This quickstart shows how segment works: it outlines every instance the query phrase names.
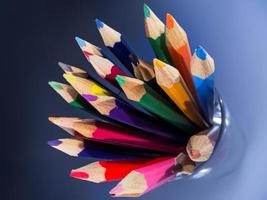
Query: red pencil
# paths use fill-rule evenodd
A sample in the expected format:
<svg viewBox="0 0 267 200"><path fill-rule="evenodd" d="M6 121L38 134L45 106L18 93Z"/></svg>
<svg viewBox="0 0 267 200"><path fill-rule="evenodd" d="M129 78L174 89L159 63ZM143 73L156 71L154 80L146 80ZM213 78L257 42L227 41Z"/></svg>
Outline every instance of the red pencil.
<svg viewBox="0 0 267 200"><path fill-rule="evenodd" d="M138 197L152 190L173 179L177 175L174 171L177 166L183 165L184 160L177 160L177 157L169 157L168 159L162 160L146 166L133 170L124 177L110 192L111 195L115 197ZM182 161L182 163L178 162Z"/></svg>
<svg viewBox="0 0 267 200"><path fill-rule="evenodd" d="M157 162L165 160L171 158L169 157L160 157L162 158L136 160L128 161L127 160L121 161L100 161L94 162L80 168L72 170L70 174L71 177L88 181L98 183L102 182L106 182L120 180L125 177L128 173L135 169L139 168L156 163Z"/></svg>

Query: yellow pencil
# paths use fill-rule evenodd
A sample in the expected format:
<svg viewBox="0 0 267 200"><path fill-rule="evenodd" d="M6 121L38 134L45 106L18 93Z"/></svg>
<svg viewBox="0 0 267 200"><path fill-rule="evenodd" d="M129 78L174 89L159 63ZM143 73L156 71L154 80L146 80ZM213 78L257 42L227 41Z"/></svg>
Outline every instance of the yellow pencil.
<svg viewBox="0 0 267 200"><path fill-rule="evenodd" d="M178 70L171 66L157 59L153 60L156 77L157 82L164 91L180 109L190 120L200 127L205 127L205 122L201 115L199 113L196 107L196 105L189 91Z"/></svg>

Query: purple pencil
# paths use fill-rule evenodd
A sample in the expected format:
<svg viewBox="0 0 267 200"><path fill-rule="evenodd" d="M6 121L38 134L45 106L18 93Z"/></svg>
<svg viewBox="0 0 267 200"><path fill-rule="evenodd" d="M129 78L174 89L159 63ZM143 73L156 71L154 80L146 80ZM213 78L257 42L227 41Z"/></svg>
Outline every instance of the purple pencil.
<svg viewBox="0 0 267 200"><path fill-rule="evenodd" d="M107 91L102 87L98 85L94 82L90 80L65 74L64 77L74 88L84 98L101 114L119 122L139 129L165 138L175 140L183 144L190 138L184 134L178 134L179 131L173 127L167 126L169 127L164 126L157 120L132 108L131 106L121 100L114 97Z"/></svg>

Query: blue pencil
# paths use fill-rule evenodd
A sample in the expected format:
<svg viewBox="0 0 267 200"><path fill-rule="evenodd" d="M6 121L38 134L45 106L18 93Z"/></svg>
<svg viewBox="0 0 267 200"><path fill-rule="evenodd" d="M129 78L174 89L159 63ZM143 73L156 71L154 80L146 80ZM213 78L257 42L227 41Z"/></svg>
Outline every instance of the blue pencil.
<svg viewBox="0 0 267 200"><path fill-rule="evenodd" d="M97 159L102 160L121 160L136 159L142 157L156 157L164 154L165 153L161 153L149 151L142 149L133 148L117 146L109 144L101 143L93 141L78 139L64 138L66 139L60 139L49 141L48 140L48 145L65 153L71 156L76 157L88 157Z"/></svg>
<svg viewBox="0 0 267 200"><path fill-rule="evenodd" d="M136 55L128 43L123 37L120 33L108 26L104 23L98 19L96 19L96 24L97 28L99 31L104 42L104 43L125 67L134 75L134 66L136 66L138 62L138 59Z"/></svg>
<svg viewBox="0 0 267 200"><path fill-rule="evenodd" d="M191 71L193 78L194 83L197 90L198 98L199 96L200 104L201 108L204 113L205 117L209 120L211 120L213 114L214 98L214 76L215 66L213 58L207 53L203 47L199 46L200 47L197 47L194 53L190 64L191 66Z"/></svg>

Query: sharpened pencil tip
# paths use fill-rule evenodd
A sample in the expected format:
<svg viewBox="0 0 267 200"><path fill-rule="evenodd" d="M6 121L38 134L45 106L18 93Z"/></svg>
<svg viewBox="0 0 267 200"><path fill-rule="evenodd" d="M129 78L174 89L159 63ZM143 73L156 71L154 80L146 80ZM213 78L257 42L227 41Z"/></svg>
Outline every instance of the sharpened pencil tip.
<svg viewBox="0 0 267 200"><path fill-rule="evenodd" d="M153 63L154 67L158 67L161 68L165 66L166 64L160 60L156 58L154 60L153 58Z"/></svg>
<svg viewBox="0 0 267 200"><path fill-rule="evenodd" d="M97 19L95 19L95 24L96 22L97 29L103 28L104 24L101 20Z"/></svg>
<svg viewBox="0 0 267 200"><path fill-rule="evenodd" d="M67 73L63 74L63 76L68 82L72 84L72 83L76 82L77 78L74 76L70 74L65 74Z"/></svg>
<svg viewBox="0 0 267 200"><path fill-rule="evenodd" d="M48 117L48 119L50 122L54 122L57 118L58 117Z"/></svg>
<svg viewBox="0 0 267 200"><path fill-rule="evenodd" d="M63 89L62 85L60 83L53 81L49 81L48 83L52 88L56 90L60 90Z"/></svg>
<svg viewBox="0 0 267 200"><path fill-rule="evenodd" d="M47 144L52 147L55 146L57 146L61 144L63 142L59 140L50 140L52 141L48 141Z"/></svg>
<svg viewBox="0 0 267 200"><path fill-rule="evenodd" d="M63 71L70 71L68 65L64 63L60 62L58 62L59 67L60 66Z"/></svg>
<svg viewBox="0 0 267 200"><path fill-rule="evenodd" d="M81 39L81 38L76 36L75 39L79 46L82 47L86 46L86 44L85 40Z"/></svg>
<svg viewBox="0 0 267 200"><path fill-rule="evenodd" d="M123 86L125 83L125 78L123 76L119 75L118 74L115 78L120 86Z"/></svg>
<svg viewBox="0 0 267 200"><path fill-rule="evenodd" d="M166 16L166 25L167 29L170 29L174 27L174 20L175 22L174 18L171 14L167 13Z"/></svg>
<svg viewBox="0 0 267 200"><path fill-rule="evenodd" d="M89 174L85 172L80 171L72 170L69 175L71 175L69 176L75 178L80 179L88 179L89 178Z"/></svg>
<svg viewBox="0 0 267 200"><path fill-rule="evenodd" d="M148 5L147 6L144 2L144 17L147 18L150 16L150 10L151 10Z"/></svg>
<svg viewBox="0 0 267 200"><path fill-rule="evenodd" d="M202 60L205 60L207 55L206 51L205 50L202 46L199 45L196 49L195 52L198 58Z"/></svg>

